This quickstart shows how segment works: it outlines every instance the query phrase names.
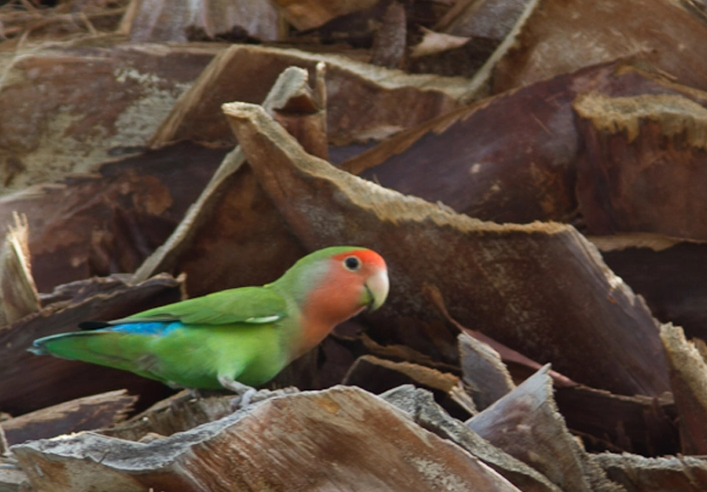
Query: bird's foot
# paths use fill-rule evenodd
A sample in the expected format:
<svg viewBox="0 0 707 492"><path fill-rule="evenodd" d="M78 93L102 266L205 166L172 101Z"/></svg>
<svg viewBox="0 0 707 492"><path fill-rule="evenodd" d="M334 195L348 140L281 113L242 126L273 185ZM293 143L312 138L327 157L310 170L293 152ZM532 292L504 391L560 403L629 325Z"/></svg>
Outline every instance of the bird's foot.
<svg viewBox="0 0 707 492"><path fill-rule="evenodd" d="M244 408L250 404L253 397L257 391L255 388L249 386L229 378L223 377L219 377L219 382L223 387L236 393L238 396L231 401L231 406L235 408L238 407Z"/></svg>
<svg viewBox="0 0 707 492"><path fill-rule="evenodd" d="M244 408L251 404L251 401L253 397L258 391L254 388L251 387L242 394L241 394L232 401L232 405L236 405Z"/></svg>
<svg viewBox="0 0 707 492"><path fill-rule="evenodd" d="M252 394L244 395L244 399L247 395L248 400L248 404L256 403L273 398L278 397L291 395L299 392L299 389L292 387L288 387L286 388L273 390L265 389L261 389L257 391L253 390L254 392Z"/></svg>
<svg viewBox="0 0 707 492"><path fill-rule="evenodd" d="M198 400L203 399L203 396L201 392L198 388L192 388L188 389L188 394L190 398L191 399Z"/></svg>

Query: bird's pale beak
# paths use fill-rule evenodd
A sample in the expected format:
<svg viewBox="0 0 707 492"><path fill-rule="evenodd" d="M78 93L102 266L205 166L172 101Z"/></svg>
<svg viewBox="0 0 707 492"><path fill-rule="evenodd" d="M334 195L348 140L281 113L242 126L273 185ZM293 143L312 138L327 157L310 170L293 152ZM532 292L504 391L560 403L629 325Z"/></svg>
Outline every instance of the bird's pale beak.
<svg viewBox="0 0 707 492"><path fill-rule="evenodd" d="M370 311L373 311L382 306L386 299L389 291L389 281L386 269L381 269L369 277L364 284L369 295L369 301L368 306Z"/></svg>

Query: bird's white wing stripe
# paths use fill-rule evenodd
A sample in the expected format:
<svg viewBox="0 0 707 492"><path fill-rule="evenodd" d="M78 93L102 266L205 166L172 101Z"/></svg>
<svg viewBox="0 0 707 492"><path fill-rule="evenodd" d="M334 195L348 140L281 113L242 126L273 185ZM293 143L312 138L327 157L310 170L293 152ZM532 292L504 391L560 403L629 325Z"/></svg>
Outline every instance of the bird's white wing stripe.
<svg viewBox="0 0 707 492"><path fill-rule="evenodd" d="M247 323L261 324L274 322L279 320L283 317L279 315L273 315L275 316L255 317L248 318L244 321Z"/></svg>

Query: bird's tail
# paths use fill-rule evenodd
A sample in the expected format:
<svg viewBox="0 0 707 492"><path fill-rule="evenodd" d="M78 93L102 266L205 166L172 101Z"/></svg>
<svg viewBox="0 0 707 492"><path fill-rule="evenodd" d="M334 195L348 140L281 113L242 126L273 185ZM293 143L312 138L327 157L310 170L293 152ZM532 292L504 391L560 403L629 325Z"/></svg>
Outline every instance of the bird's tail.
<svg viewBox="0 0 707 492"><path fill-rule="evenodd" d="M33 342L33 346L28 348L27 351L28 351L36 355L49 355L50 353L42 346L37 344L38 340L37 340Z"/></svg>
<svg viewBox="0 0 707 492"><path fill-rule="evenodd" d="M57 344L62 345L62 342L77 337L94 334L94 332L86 331L88 332L74 332L52 335L37 339L33 342L32 346L27 349L28 351L37 355L53 355L59 357L68 358L59 351L55 350L52 346Z"/></svg>
<svg viewBox="0 0 707 492"><path fill-rule="evenodd" d="M145 348L152 337L124 333L98 329L100 330L72 332L48 336L35 340L29 351L39 355L50 355L65 359L82 361L133 372L147 378L162 380L149 369L154 358L150 357L150 351ZM125 342L127 338L131 338L129 342Z"/></svg>

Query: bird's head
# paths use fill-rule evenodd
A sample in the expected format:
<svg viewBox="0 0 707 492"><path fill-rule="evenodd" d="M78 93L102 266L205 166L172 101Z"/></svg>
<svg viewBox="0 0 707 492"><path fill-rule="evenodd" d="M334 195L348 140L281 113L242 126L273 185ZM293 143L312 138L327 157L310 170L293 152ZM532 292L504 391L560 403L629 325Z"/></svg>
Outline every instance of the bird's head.
<svg viewBox="0 0 707 492"><path fill-rule="evenodd" d="M378 309L387 298L389 287L386 263L378 253L369 249L357 247L338 246L319 250L299 260L281 279L291 285L296 293L295 298L300 307L308 345L315 346L337 325L366 309L373 310Z"/></svg>
<svg viewBox="0 0 707 492"><path fill-rule="evenodd" d="M330 262L330 270L336 283L341 286L342 294L351 293L351 299L358 298L357 305L368 308L372 311L381 307L387 297L389 290L389 281L385 262L379 254L369 249L352 249L332 255Z"/></svg>

